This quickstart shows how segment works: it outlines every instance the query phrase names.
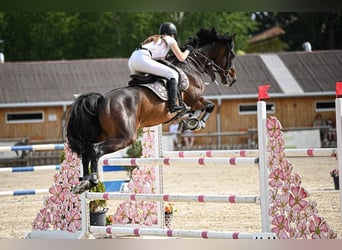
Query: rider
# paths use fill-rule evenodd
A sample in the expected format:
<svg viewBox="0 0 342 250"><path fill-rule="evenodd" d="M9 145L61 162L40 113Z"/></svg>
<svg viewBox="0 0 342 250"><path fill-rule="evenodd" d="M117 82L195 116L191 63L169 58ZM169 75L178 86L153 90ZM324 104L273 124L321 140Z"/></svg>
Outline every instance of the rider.
<svg viewBox="0 0 342 250"><path fill-rule="evenodd" d="M153 35L147 38L131 55L128 62L128 67L132 74L147 73L167 78L169 103L168 104L170 113L182 111L187 109L184 105L180 106L176 104L177 98L178 82L179 76L177 71L157 61L157 60L164 59L170 50L175 54L178 60L182 62L185 61L188 56L193 49L189 44L184 52L181 51L175 38L177 31L176 27L173 23L165 22L161 24L159 31L159 35Z"/></svg>

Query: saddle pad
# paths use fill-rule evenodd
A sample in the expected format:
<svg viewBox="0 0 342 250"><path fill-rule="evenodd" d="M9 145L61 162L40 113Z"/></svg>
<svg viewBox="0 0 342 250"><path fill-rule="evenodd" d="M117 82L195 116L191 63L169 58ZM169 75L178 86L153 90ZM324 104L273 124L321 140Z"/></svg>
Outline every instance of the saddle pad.
<svg viewBox="0 0 342 250"><path fill-rule="evenodd" d="M166 88L163 82L161 81L156 81L153 83L144 84L140 83L130 84L130 86L140 86L145 87L149 89L155 93L160 99L164 101L168 101L168 93Z"/></svg>

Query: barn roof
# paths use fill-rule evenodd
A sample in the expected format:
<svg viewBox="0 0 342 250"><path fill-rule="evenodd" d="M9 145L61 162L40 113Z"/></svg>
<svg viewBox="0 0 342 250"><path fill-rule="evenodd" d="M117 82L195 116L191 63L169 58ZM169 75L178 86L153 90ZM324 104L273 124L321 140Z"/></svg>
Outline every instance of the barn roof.
<svg viewBox="0 0 342 250"><path fill-rule="evenodd" d="M18 105L26 103L41 104L72 102L74 94L94 91L103 93L117 87L126 86L129 79L129 73L127 65L127 59L119 58L113 59L66 60L58 61L24 62L7 62L0 65L0 106ZM287 52L272 54L249 54L236 56L235 65L238 76L238 82L231 87L213 84L207 85L204 95L213 98L241 98L256 95L258 86L268 84L272 85L268 92L277 96L334 95L336 81L342 81L342 50L333 50L329 51L297 52Z"/></svg>

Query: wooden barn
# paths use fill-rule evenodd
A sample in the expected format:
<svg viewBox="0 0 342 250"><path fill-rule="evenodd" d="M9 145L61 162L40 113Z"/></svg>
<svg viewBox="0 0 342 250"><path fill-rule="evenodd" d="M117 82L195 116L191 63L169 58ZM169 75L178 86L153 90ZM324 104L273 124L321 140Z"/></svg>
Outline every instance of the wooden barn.
<svg viewBox="0 0 342 250"><path fill-rule="evenodd" d="M334 119L335 84L342 80L342 50L329 50L331 51L296 52L238 55L234 61L238 77L238 82L231 87L213 84L207 86L204 95L215 103L216 107L204 130L194 132L196 136L195 146L248 145L254 140L253 136L257 126L256 107L258 86L270 84L269 94L271 98L267 100L267 109L269 114L277 117L287 129L300 129L312 127L316 114L320 113L324 119ZM64 126L68 110L73 100L75 94L83 93L92 91L104 93L114 88L126 86L129 79L129 73L126 59L106 59L30 62L11 62L0 64L0 141L9 140L16 140L27 136L32 140L62 142L64 137ZM167 133L169 124L163 124L163 131Z"/></svg>

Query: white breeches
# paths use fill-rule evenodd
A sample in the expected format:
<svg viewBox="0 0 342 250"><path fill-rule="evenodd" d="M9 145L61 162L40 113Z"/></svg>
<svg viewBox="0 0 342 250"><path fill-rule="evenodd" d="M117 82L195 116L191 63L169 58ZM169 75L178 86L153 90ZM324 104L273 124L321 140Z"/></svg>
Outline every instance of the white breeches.
<svg viewBox="0 0 342 250"><path fill-rule="evenodd" d="M151 58L149 51L143 49L139 49L134 51L128 61L128 67L132 74L136 74L147 73L159 76L164 77L169 80L174 77L178 82L179 76L178 72L171 68Z"/></svg>

